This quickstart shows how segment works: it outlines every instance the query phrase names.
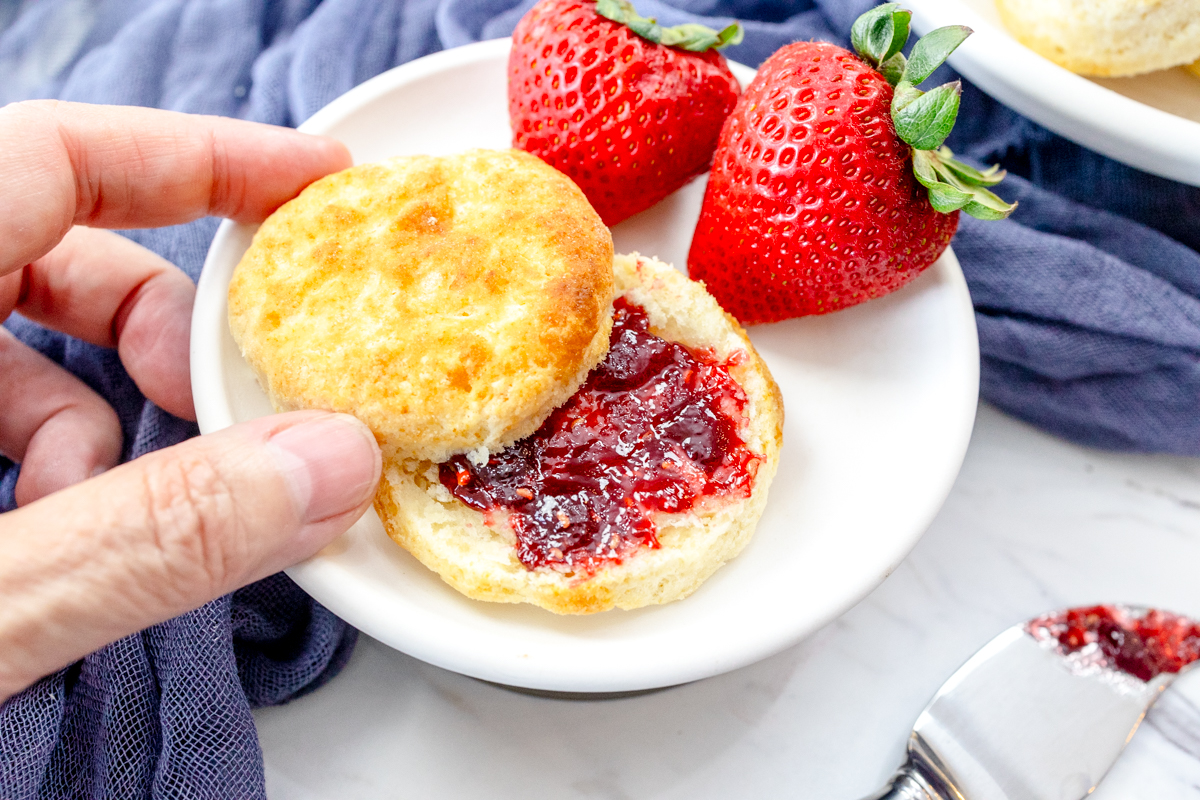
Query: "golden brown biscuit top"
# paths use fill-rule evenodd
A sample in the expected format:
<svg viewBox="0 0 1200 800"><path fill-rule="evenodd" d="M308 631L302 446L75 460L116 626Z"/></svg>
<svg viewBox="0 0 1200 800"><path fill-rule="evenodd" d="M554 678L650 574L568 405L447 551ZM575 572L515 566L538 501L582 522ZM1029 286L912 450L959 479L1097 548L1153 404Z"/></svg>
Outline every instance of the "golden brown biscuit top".
<svg viewBox="0 0 1200 800"><path fill-rule="evenodd" d="M230 325L235 338L279 409L322 408L353 413L369 425L384 444L415 456L435 460L480 447L497 449L532 432L550 412L572 394L607 350L613 289L611 236L578 188L567 177L522 151L474 151L450 157L411 156L358 166L318 180L264 222L235 272L229 288Z"/></svg>

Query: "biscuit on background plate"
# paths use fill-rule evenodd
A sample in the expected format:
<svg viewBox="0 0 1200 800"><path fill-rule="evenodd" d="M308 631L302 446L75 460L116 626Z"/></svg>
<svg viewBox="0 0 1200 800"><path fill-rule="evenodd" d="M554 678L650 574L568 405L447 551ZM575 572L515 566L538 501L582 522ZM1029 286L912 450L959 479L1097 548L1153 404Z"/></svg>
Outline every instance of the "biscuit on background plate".
<svg viewBox="0 0 1200 800"><path fill-rule="evenodd" d="M1020 42L1044 57L1076 73L1097 77L1131 76L1188 64L1200 59L1200 0L996 0L997 8L1006 27Z"/></svg>
<svg viewBox="0 0 1200 800"><path fill-rule="evenodd" d="M613 292L611 235L579 189L564 175L523 151L474 150L448 157L410 156L356 166L316 181L264 221L234 272L229 288L229 323L234 338L277 410L324 409L354 414L373 430L385 450L437 461L468 451L496 450L531 433L576 390L608 350Z"/></svg>

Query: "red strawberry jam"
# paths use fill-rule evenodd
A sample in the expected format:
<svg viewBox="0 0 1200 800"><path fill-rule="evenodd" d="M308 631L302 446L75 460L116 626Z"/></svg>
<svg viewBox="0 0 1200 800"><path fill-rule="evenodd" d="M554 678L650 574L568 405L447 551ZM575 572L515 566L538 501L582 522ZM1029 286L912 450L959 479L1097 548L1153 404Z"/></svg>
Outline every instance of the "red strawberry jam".
<svg viewBox="0 0 1200 800"><path fill-rule="evenodd" d="M440 481L462 502L485 513L508 511L520 561L530 570L545 566L592 575L602 565L616 562L641 547L658 548L653 512L688 512L706 497L749 496L760 458L747 448L740 434L747 398L728 370L746 358L742 350L723 363L709 351L694 351L650 333L645 310L618 298L609 351L578 392L530 436L491 456L487 463L477 467L460 455L440 465Z"/></svg>
<svg viewBox="0 0 1200 800"><path fill-rule="evenodd" d="M1065 655L1078 652L1093 646L1100 664L1130 674L1146 682L1160 673L1175 673L1200 658L1200 625L1188 618L1153 609L1140 616L1118 606L1101 605L1092 607L1073 609L1032 620L1027 626L1028 632L1040 641L1057 640L1059 651Z"/></svg>

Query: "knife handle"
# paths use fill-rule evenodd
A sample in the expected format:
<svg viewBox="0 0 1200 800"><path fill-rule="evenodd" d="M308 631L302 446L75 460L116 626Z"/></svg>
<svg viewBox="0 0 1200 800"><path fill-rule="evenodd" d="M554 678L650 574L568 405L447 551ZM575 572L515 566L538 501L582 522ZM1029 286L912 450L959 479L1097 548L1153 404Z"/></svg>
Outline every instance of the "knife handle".
<svg viewBox="0 0 1200 800"><path fill-rule="evenodd" d="M863 800L951 800L939 793L910 762L904 765L888 782L883 789Z"/></svg>

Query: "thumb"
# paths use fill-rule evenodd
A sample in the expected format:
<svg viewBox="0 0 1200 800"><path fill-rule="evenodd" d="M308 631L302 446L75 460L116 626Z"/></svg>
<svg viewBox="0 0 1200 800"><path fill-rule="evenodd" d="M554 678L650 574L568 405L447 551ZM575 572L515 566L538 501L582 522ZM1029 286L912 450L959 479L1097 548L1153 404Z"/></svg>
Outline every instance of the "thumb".
<svg viewBox="0 0 1200 800"><path fill-rule="evenodd" d="M370 431L351 416L307 410L263 418L155 452L0 517L0 699L109 642L182 613L312 555L356 521L371 503L381 470L381 453Z"/></svg>

